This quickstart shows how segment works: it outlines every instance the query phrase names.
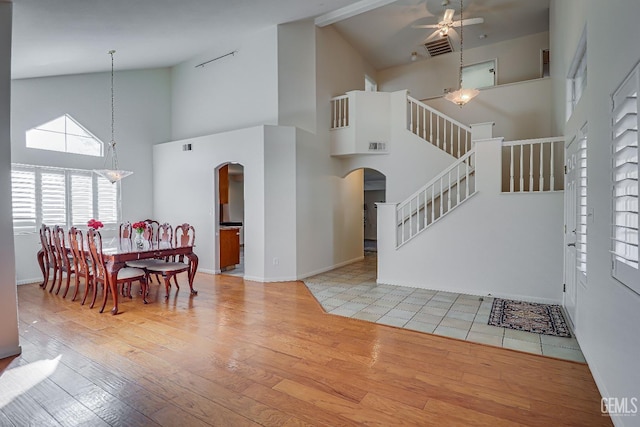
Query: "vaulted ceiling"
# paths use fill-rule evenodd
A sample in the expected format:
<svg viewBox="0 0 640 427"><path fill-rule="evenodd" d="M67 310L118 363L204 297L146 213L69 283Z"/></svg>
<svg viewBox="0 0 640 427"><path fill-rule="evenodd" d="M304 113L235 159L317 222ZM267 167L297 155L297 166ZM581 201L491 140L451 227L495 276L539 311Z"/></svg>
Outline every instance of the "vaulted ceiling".
<svg viewBox="0 0 640 427"><path fill-rule="evenodd" d="M373 6L390 2L377 0L211 0L13 0L14 7L12 64L14 78L22 78L105 71L111 66L107 52L112 49L117 50L116 69L136 69L172 66L205 52L224 54L241 40L277 24L321 16L346 7L367 3ZM449 5L447 0L399 0L333 24L344 37L359 50L372 65L378 69L409 62L412 50L424 55L421 43L433 31L413 28L413 24L433 24L440 20L446 8L454 8L458 19L459 4L454 0ZM548 0L465 0L464 17L484 17L484 24L465 27L465 48L548 30ZM482 34L487 36L482 39L477 38Z"/></svg>

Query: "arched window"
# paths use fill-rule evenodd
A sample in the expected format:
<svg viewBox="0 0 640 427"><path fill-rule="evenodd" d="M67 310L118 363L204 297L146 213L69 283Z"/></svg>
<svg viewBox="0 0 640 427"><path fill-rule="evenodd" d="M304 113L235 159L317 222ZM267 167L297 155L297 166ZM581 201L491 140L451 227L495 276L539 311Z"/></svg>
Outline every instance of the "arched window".
<svg viewBox="0 0 640 427"><path fill-rule="evenodd" d="M92 134L69 115L66 114L53 120L31 129L26 132L26 147L30 148L47 150L92 156L103 156L103 142Z"/></svg>

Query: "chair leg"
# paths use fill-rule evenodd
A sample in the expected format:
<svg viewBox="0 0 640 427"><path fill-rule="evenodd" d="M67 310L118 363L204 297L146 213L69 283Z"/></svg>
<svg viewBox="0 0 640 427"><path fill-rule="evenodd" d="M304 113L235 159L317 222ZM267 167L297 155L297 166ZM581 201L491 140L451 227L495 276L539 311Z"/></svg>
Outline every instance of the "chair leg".
<svg viewBox="0 0 640 427"><path fill-rule="evenodd" d="M47 276L46 271L44 259L44 250L40 249L37 254L37 260L40 268L43 275L44 280L40 287L46 286L47 279L46 281Z"/></svg>
<svg viewBox="0 0 640 427"><path fill-rule="evenodd" d="M53 269L53 275L52 280L53 278L51 285L49 289L49 293L51 293L52 292L58 279L59 274L61 277L62 270L58 268L57 263L55 263Z"/></svg>
<svg viewBox="0 0 640 427"><path fill-rule="evenodd" d="M141 291L143 298L143 302L144 304L148 304L148 302L146 299L146 297L148 293L148 287L149 285L145 277L140 279L141 287Z"/></svg>
<svg viewBox="0 0 640 427"><path fill-rule="evenodd" d="M77 272L75 275L75 288L73 296L71 301L75 301L75 300L77 297L79 289L80 281L79 275Z"/></svg>
<svg viewBox="0 0 640 427"><path fill-rule="evenodd" d="M62 299L66 298L66 296L68 292L70 287L71 275L73 273L67 272L67 278L65 290L62 297L64 298ZM77 278L77 275L76 276Z"/></svg>
<svg viewBox="0 0 640 427"><path fill-rule="evenodd" d="M90 303L90 308L93 308L95 304L97 297L97 292L98 282L94 280L93 292L93 296L91 304ZM106 287L106 284L104 284L102 285Z"/></svg>
<svg viewBox="0 0 640 427"><path fill-rule="evenodd" d="M87 273L85 273L85 290L84 295L82 300L81 305L84 305L88 295L90 287L95 287L95 285L89 278L89 274Z"/></svg>
<svg viewBox="0 0 640 427"><path fill-rule="evenodd" d="M164 279L166 292L165 299L167 299L168 301L169 295L169 290L171 285L170 283L171 277L166 275L167 274L163 273L163 277Z"/></svg>
<svg viewBox="0 0 640 427"><path fill-rule="evenodd" d="M109 287L106 282L105 284L104 282L103 291L103 302L100 312L101 314L104 310L105 309L108 298L109 291ZM117 286L116 284L116 288L115 292L118 292ZM115 298L117 295L113 297Z"/></svg>

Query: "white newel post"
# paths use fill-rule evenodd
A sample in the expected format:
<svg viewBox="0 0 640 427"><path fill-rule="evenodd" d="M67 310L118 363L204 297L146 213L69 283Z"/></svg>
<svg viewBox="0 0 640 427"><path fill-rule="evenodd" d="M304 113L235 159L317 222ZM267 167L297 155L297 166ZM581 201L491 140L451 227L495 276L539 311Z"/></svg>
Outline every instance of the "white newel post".
<svg viewBox="0 0 640 427"><path fill-rule="evenodd" d="M475 159L476 163L475 167L476 173L476 191L488 194L497 194L501 192L502 184L502 149L503 137L498 138L493 138L474 141L476 153Z"/></svg>
<svg viewBox="0 0 640 427"><path fill-rule="evenodd" d="M377 283L388 283L384 278L389 277L389 271L393 266L393 259L395 258L397 234L396 213L398 204L394 203L376 203L377 213L377 235L378 265L378 278Z"/></svg>
<svg viewBox="0 0 640 427"><path fill-rule="evenodd" d="M471 129L471 135L472 141L479 140L483 140L493 138L493 126L496 124L493 122L487 122L483 123L474 124L470 125Z"/></svg>
<svg viewBox="0 0 640 427"><path fill-rule="evenodd" d="M0 207L0 270L0 335L0 359L20 353L17 310L17 294L14 243L11 203L4 202ZM4 201L11 200L11 152L10 119L11 63L12 11L12 2L0 2L0 198ZM33 252L34 262L36 256L37 248L34 247Z"/></svg>

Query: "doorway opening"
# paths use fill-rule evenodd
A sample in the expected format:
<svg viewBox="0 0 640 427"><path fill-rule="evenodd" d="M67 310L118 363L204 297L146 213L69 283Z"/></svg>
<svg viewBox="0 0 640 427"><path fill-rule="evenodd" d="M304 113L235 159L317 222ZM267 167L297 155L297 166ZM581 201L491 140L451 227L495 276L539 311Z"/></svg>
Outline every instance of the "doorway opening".
<svg viewBox="0 0 640 427"><path fill-rule="evenodd" d="M226 163L218 169L218 213L217 218L219 233L219 246L218 257L220 273L223 274L243 277L245 269L244 254L244 210L245 206L244 191L244 166L237 163Z"/></svg>
<svg viewBox="0 0 640 427"><path fill-rule="evenodd" d="M377 210L376 203L386 201L386 179L385 175L376 170L368 168L364 168L364 181L363 185L364 193L363 216L363 236L364 238L363 245L365 253L377 253Z"/></svg>

